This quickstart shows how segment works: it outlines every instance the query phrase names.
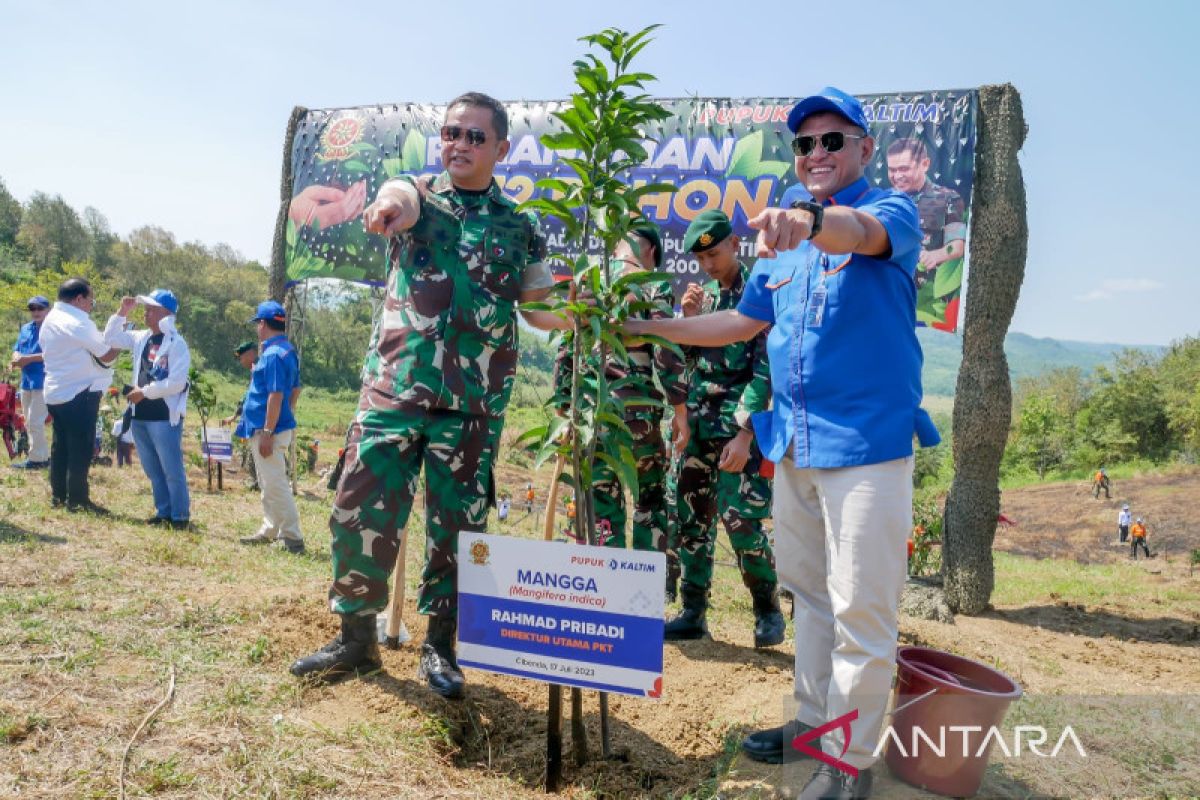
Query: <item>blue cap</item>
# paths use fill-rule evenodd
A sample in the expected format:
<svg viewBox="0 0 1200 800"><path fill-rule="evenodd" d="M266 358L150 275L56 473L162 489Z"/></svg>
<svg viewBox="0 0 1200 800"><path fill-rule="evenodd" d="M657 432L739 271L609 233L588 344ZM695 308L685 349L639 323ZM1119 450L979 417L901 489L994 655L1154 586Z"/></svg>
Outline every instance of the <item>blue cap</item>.
<svg viewBox="0 0 1200 800"><path fill-rule="evenodd" d="M38 307L43 308L50 308L50 302L46 297L39 295L30 298L27 303L28 308Z"/></svg>
<svg viewBox="0 0 1200 800"><path fill-rule="evenodd" d="M249 322L256 322L262 320L273 320L282 321L286 319L286 311L280 303L272 300L261 302L257 307L256 314Z"/></svg>
<svg viewBox="0 0 1200 800"><path fill-rule="evenodd" d="M157 289L147 295L139 295L136 299L144 305L151 305L164 308L172 314L177 314L179 303L174 293L169 290L161 289Z"/></svg>
<svg viewBox="0 0 1200 800"><path fill-rule="evenodd" d="M869 125L861 103L854 97L832 86L827 86L815 94L804 98L797 103L788 115L787 126L793 133L797 132L805 118L819 112L833 112L843 117L869 134Z"/></svg>

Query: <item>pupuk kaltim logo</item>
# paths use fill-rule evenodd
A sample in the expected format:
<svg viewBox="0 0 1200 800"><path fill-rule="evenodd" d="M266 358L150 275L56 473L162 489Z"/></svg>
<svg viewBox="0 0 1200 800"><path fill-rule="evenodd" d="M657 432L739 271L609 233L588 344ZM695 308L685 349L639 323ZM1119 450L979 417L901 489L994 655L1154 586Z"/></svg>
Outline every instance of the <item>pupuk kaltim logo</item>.
<svg viewBox="0 0 1200 800"><path fill-rule="evenodd" d="M858 778L859 772L857 768L841 760L849 748L852 739L851 723L858 719L859 713L857 708L848 713L793 738L791 746L797 751L822 762L854 778ZM820 739L823 735L839 728L843 735L843 744L841 753L836 757L826 753L820 748ZM808 744L815 740L815 745Z"/></svg>

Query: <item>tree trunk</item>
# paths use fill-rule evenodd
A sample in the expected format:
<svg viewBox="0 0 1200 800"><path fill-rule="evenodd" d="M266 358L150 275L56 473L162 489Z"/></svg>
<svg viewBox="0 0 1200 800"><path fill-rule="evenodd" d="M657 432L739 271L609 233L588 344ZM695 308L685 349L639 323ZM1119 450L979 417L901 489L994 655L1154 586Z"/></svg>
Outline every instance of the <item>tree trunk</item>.
<svg viewBox="0 0 1200 800"><path fill-rule="evenodd" d="M955 613L978 614L987 608L994 585L992 546L1000 508L999 471L1011 419L1011 385L1003 346L1024 275L1028 233L1025 190L1017 154L1027 135L1020 96L1012 85L983 86L979 91L979 126L970 240L970 270L963 338L963 357L957 382L953 420L953 448L955 475L945 507L943 566L947 601Z"/></svg>
<svg viewBox="0 0 1200 800"><path fill-rule="evenodd" d="M293 194L293 176L291 168L293 143L297 127L300 121L308 111L306 107L295 106L291 114L287 129L283 151L283 165L281 177L280 194L281 203L276 222L273 239L269 276L268 292L270 298L283 303L286 285L286 233L288 217L288 210Z"/></svg>

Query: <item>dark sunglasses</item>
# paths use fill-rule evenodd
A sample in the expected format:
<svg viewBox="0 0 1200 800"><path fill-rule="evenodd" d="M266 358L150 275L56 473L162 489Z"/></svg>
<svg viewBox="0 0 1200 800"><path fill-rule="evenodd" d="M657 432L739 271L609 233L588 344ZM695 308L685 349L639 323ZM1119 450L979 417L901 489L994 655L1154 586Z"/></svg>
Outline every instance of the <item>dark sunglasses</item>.
<svg viewBox="0 0 1200 800"><path fill-rule="evenodd" d="M808 135L796 136L792 142L792 148L795 154L804 157L811 155L815 151L818 141L826 153L836 153L844 148L846 139L863 139L867 137L861 135L847 134L840 131L829 131L818 136Z"/></svg>
<svg viewBox="0 0 1200 800"><path fill-rule="evenodd" d="M487 140L487 136L485 132L478 128L463 128L459 126L447 125L440 128L440 137L443 142L453 142L465 137L466 142L472 146L478 147L483 145Z"/></svg>

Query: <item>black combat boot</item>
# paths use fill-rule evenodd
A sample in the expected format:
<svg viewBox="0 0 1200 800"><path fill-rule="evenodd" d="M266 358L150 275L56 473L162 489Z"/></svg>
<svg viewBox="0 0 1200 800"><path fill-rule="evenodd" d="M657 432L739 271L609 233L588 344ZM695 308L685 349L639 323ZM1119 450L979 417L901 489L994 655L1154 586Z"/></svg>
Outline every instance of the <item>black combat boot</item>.
<svg viewBox="0 0 1200 800"><path fill-rule="evenodd" d="M333 683L352 674L361 675L381 669L382 665L377 641L376 615L346 615L341 616L341 632L331 642L313 654L299 659L291 666L290 671L295 677L310 678L320 683Z"/></svg>
<svg viewBox="0 0 1200 800"><path fill-rule="evenodd" d="M670 569L665 582L665 601L668 605L675 602L678 597L678 576L670 574Z"/></svg>
<svg viewBox="0 0 1200 800"><path fill-rule="evenodd" d="M430 688L439 695L451 699L462 698L465 681L464 676L458 666L455 654L455 648L457 620L455 616L430 615L428 619L428 626L426 639L421 649L418 677L426 680Z"/></svg>
<svg viewBox="0 0 1200 800"><path fill-rule="evenodd" d="M754 643L755 648L764 648L780 644L784 641L786 624L781 612L775 583L758 584L751 590L755 618Z"/></svg>
<svg viewBox="0 0 1200 800"><path fill-rule="evenodd" d="M664 625L664 640L669 641L702 639L708 632L706 623L707 591L684 580L681 584L682 612Z"/></svg>

